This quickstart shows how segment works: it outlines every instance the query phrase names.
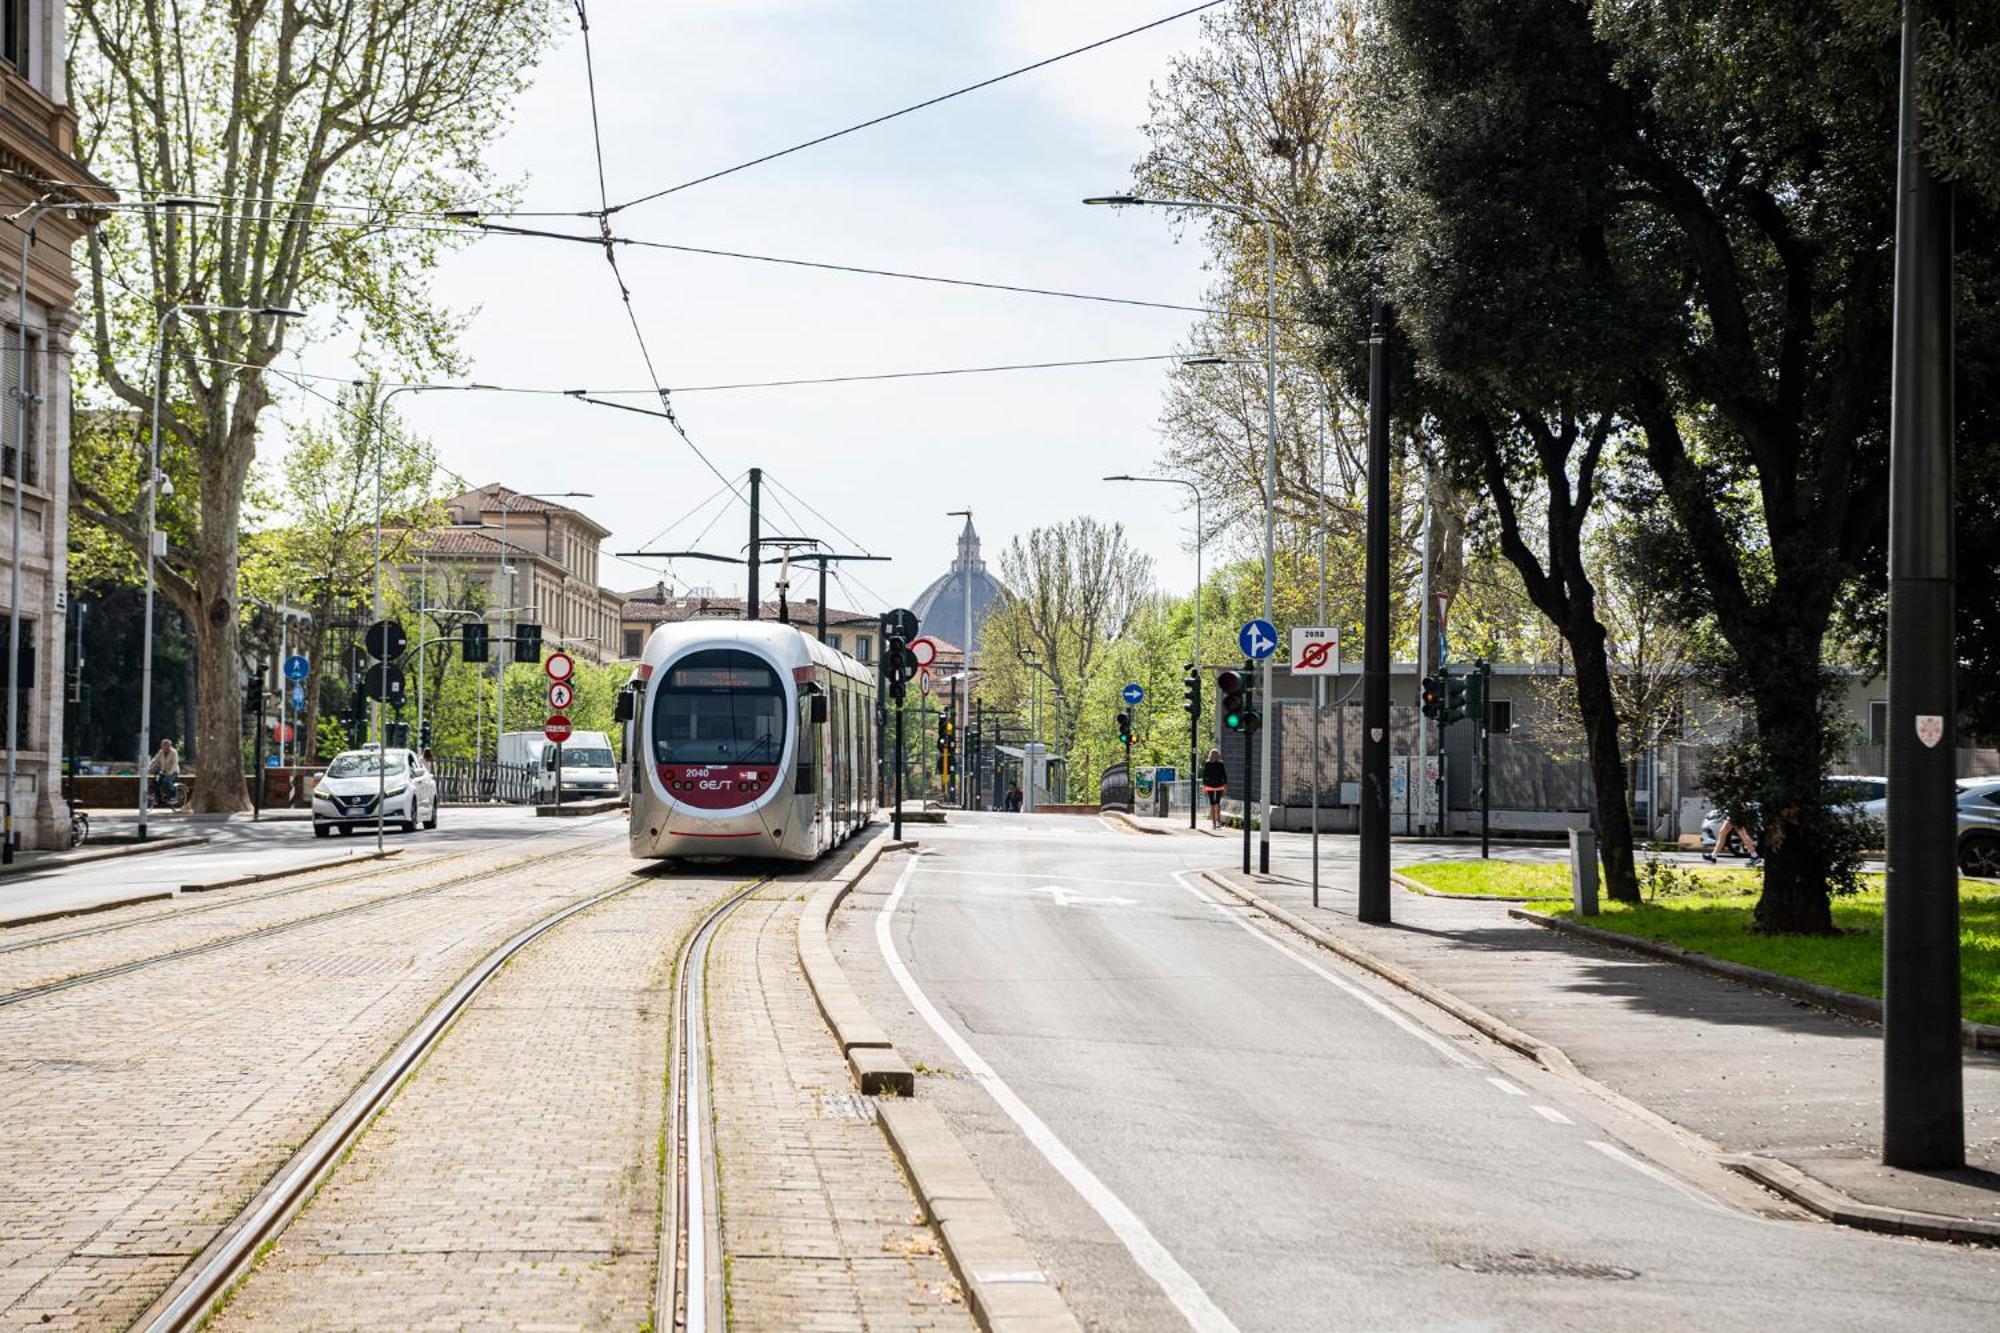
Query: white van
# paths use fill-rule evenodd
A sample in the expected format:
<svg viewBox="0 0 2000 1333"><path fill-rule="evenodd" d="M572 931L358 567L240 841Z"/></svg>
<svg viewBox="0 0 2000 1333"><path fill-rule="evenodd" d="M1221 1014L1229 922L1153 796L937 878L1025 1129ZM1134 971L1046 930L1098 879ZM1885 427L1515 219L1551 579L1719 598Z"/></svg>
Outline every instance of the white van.
<svg viewBox="0 0 2000 1333"><path fill-rule="evenodd" d="M561 793L563 800L592 800L620 795L619 774L610 739L604 732L578 731L561 746ZM509 732L500 737L500 758L503 763L527 766L531 771L532 800L537 804L552 804L556 798L558 747L548 742L541 732Z"/></svg>

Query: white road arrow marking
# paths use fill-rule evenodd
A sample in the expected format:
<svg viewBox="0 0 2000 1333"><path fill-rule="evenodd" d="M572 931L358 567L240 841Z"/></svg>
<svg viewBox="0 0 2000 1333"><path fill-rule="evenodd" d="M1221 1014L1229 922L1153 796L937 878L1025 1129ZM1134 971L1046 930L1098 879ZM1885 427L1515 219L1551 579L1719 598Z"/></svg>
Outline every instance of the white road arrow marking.
<svg viewBox="0 0 2000 1333"><path fill-rule="evenodd" d="M1028 889L1030 893L1050 894L1056 906L1093 906L1097 905L1118 906L1136 905L1138 900L1120 897L1102 897L1079 894L1056 885L1046 885Z"/></svg>

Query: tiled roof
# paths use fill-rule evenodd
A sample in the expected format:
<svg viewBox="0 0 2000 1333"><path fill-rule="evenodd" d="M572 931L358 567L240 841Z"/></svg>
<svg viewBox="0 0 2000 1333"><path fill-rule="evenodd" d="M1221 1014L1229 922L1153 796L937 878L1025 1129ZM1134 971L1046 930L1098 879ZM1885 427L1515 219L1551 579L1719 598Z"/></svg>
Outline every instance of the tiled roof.
<svg viewBox="0 0 2000 1333"><path fill-rule="evenodd" d="M600 536L608 535L609 531L577 510L550 500L525 496L499 483L490 483L461 494L448 502L448 507L473 511L478 514L501 511L504 506L508 515L551 514L567 515Z"/></svg>

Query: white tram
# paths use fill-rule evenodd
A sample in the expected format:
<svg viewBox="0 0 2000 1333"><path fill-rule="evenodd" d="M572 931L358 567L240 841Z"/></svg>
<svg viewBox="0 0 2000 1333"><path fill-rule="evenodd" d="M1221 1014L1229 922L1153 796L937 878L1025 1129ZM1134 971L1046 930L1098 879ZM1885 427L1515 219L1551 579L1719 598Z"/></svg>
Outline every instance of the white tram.
<svg viewBox="0 0 2000 1333"><path fill-rule="evenodd" d="M661 626L653 632L621 706L631 794L630 849L637 858L762 857L812 861L864 826L875 807L876 679L873 670L790 625L764 621L699 620Z"/></svg>

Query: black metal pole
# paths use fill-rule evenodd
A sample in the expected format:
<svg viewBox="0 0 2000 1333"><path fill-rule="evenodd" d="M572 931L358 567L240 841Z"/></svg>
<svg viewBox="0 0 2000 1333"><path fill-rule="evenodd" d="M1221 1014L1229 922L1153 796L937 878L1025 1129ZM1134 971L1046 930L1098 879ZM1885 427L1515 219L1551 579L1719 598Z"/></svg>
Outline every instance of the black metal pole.
<svg viewBox="0 0 2000 1333"><path fill-rule="evenodd" d="M1245 797L1242 814L1243 837L1242 844L1242 872L1247 875L1251 872L1252 861L1251 842L1251 814L1255 807L1256 795L1255 781L1256 773L1253 750L1255 731L1244 730L1244 781ZM1255 663L1245 658L1245 681L1252 679Z"/></svg>
<svg viewBox="0 0 2000 1333"><path fill-rule="evenodd" d="M1190 678L1195 682L1193 706L1190 710L1190 765L1188 778L1190 790L1189 810L1190 830L1197 829L1197 795L1200 782L1200 672L1198 663L1191 663L1189 667Z"/></svg>
<svg viewBox="0 0 2000 1333"><path fill-rule="evenodd" d="M1477 668L1480 678L1480 714L1478 720L1480 732L1481 852L1482 859L1490 858L1491 767L1490 762L1490 708L1491 670L1490 663L1481 660Z"/></svg>
<svg viewBox="0 0 2000 1333"><path fill-rule="evenodd" d="M1371 308L1364 636L1362 774L1357 915L1362 922L1385 924L1390 921L1389 862L1389 456L1388 309L1378 291Z"/></svg>
<svg viewBox="0 0 2000 1333"><path fill-rule="evenodd" d="M1961 1052L1955 766L1952 261L1953 221L1950 189L1931 175L1919 150L1918 68L1924 6L1907 0L1903 12L1891 424L1887 871L1884 925L1884 1103L1882 1159L1886 1165L1919 1170L1951 1169L1965 1163Z"/></svg>
<svg viewBox="0 0 2000 1333"><path fill-rule="evenodd" d="M968 739L963 764L972 792L972 808L978 808L981 795L983 768L980 762L979 745L984 736L983 701L975 699L973 703L975 718L971 735Z"/></svg>
<svg viewBox="0 0 2000 1333"><path fill-rule="evenodd" d="M904 722L904 708L902 700L898 699L896 706L896 750L894 764L894 803L892 813L892 835L895 840L901 840L902 836Z"/></svg>
<svg viewBox="0 0 2000 1333"><path fill-rule="evenodd" d="M823 643L826 639L827 627L827 587L829 560L823 557L818 562L818 586L816 631L818 640Z"/></svg>
<svg viewBox="0 0 2000 1333"><path fill-rule="evenodd" d="M747 555L747 578L745 608L745 620L757 621L761 614L759 579L761 563L761 516L760 511L762 470L758 467L751 467L748 475L749 497L749 541Z"/></svg>

